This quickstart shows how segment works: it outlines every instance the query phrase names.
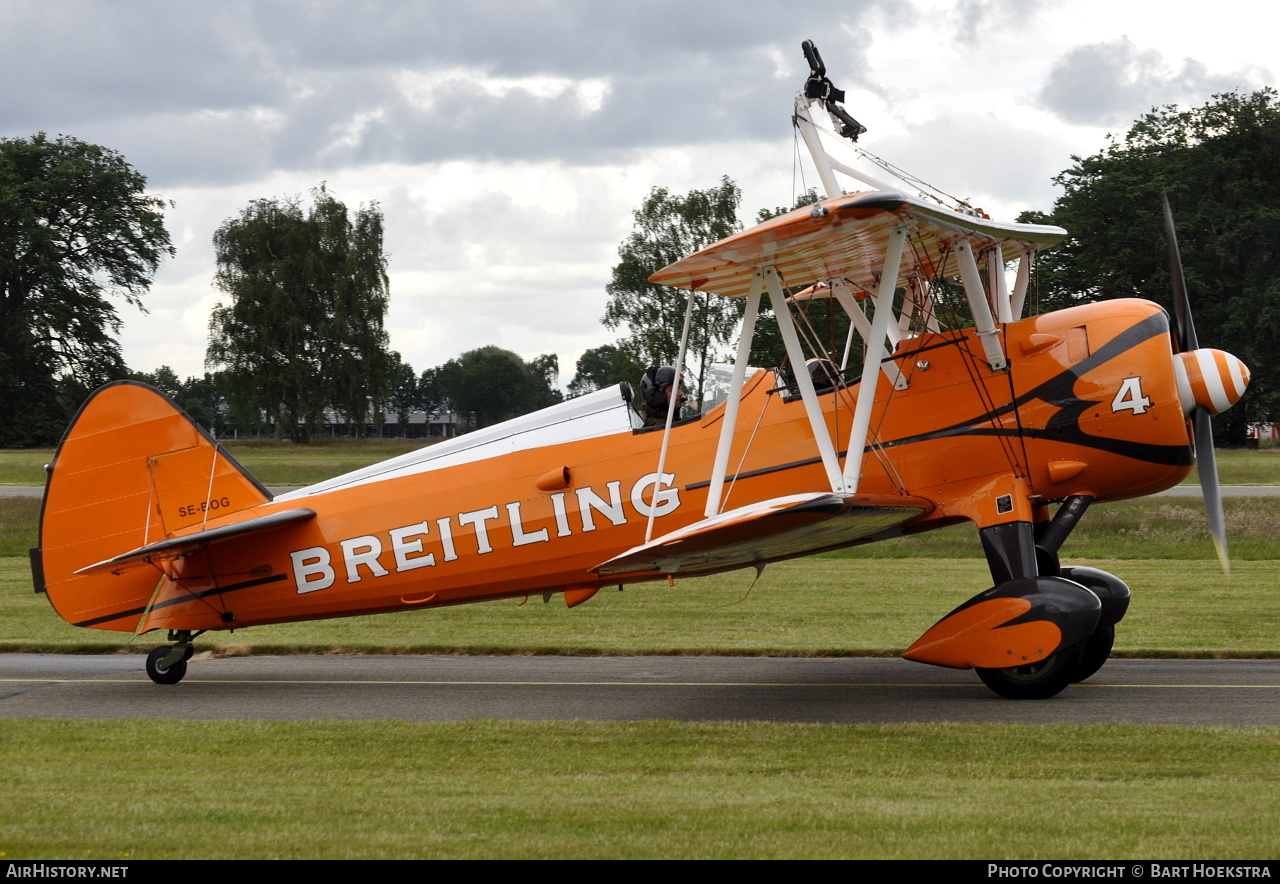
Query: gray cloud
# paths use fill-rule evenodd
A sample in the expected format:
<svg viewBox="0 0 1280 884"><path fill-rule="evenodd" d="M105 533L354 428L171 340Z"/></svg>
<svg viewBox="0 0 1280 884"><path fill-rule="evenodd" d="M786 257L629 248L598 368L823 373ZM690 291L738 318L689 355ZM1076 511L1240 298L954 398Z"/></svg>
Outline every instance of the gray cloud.
<svg viewBox="0 0 1280 884"><path fill-rule="evenodd" d="M944 115L909 127L903 135L877 143L877 151L932 184L944 188L952 196L970 201L977 207L987 209L999 221L1012 221L1018 212L1027 209L1049 210L1053 201L1052 177L1059 172L1066 161L1060 146L1049 136L999 120L994 114L985 113Z"/></svg>
<svg viewBox="0 0 1280 884"><path fill-rule="evenodd" d="M0 136L22 136L41 130L69 134L118 149L159 187L250 180L268 169L325 171L363 163L437 161L465 157L541 159L554 156L572 162L615 162L637 148L786 137L776 113L798 86L803 66L798 44L810 31L782 0L727 3L652 2L621 5L565 0L519 3L299 2L265 4L79 3L18 5L0 39L0 74L15 87L0 95ZM491 79L536 78L607 81L602 105L588 113L573 87L556 94L484 88ZM819 0L808 7L809 20L849 30L882 7L883 0ZM868 69L861 43L839 47L841 87L859 87L856 72ZM413 78L438 81L429 104L405 91L404 81ZM767 54L776 50L792 61L797 76L779 81Z"/></svg>
<svg viewBox="0 0 1280 884"><path fill-rule="evenodd" d="M1067 53L1055 63L1038 97L1043 106L1069 123L1112 126L1127 123L1153 107L1168 104L1204 104L1214 93L1255 89L1273 80L1270 71L1256 67L1245 67L1230 73L1211 73L1204 64L1187 57L1178 66L1170 65L1156 49L1141 49L1125 36L1111 41L1080 46Z"/></svg>
<svg viewBox="0 0 1280 884"><path fill-rule="evenodd" d="M951 31L952 39L959 43L971 43L976 39L980 40L990 29L1022 28L1042 11L1051 7L1051 0L958 0L950 12L954 25Z"/></svg>
<svg viewBox="0 0 1280 884"><path fill-rule="evenodd" d="M668 0L615 4L571 0L534 0L520 3L480 0L464 4L383 2L346 3L302 1L254 5L252 15L259 31L273 34L273 43L290 63L309 68L412 66L464 66L502 77L554 72L582 76L653 73L683 59L722 54L770 42L793 29L794 12L777 0L711 3ZM838 21L858 16L879 4L876 0L848 3L823 1L809 7L815 20Z"/></svg>
<svg viewBox="0 0 1280 884"><path fill-rule="evenodd" d="M235 6L129 4L125 6L91 2L51 4L32 2L6 6L6 27L0 31L0 69L8 86L0 95L0 124L6 132L146 114L167 113L194 108L217 111L278 102L283 96L284 81L268 50L260 45Z"/></svg>

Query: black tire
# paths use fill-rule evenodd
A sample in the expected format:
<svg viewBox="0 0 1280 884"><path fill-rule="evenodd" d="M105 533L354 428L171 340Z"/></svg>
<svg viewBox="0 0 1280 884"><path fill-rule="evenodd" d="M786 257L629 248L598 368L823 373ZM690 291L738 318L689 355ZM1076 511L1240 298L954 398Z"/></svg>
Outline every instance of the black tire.
<svg viewBox="0 0 1280 884"><path fill-rule="evenodd" d="M1080 659L1072 682L1082 682L1098 672L1108 659L1114 644L1115 632L1114 623L1099 628L1081 643Z"/></svg>
<svg viewBox="0 0 1280 884"><path fill-rule="evenodd" d="M147 674L152 681L158 684L177 684L185 675L188 668L185 659L170 666L166 669L161 669L159 663L170 653L170 648L166 646L161 646L153 649L148 655L145 666Z"/></svg>
<svg viewBox="0 0 1280 884"><path fill-rule="evenodd" d="M1076 675L1080 668L1081 642L1058 652L1041 661L1020 666L998 669L976 668L977 675L994 692L1007 699L1048 699L1058 694L1076 679Z"/></svg>

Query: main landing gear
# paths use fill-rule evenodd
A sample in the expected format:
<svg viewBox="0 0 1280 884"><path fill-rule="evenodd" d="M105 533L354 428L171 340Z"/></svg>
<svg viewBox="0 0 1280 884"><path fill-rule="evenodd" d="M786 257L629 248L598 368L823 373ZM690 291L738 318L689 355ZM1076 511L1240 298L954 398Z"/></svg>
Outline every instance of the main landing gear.
<svg viewBox="0 0 1280 884"><path fill-rule="evenodd" d="M1126 615L1131 595L1129 587L1116 576L1098 569L1086 567L1060 567L1057 552L1092 501L1087 496L1069 497L1050 521L1033 526L1023 521L982 529L980 533L990 569L997 586L1027 576L1056 577L1083 588L1096 597L1102 606L1095 622L1083 636L1063 637L1069 642L1047 658L1007 668L977 668L977 673L983 682L1000 696L1012 699L1044 699L1054 696L1071 684L1081 682L1096 674L1110 656L1115 638L1115 625ZM1073 616L1068 607L1051 603L1035 613L1051 622L1064 624Z"/></svg>
<svg viewBox="0 0 1280 884"><path fill-rule="evenodd" d="M997 694L1008 699L1046 699L1056 695L1071 684L1085 681L1099 670L1109 657L1115 638L1115 624L1106 624L1081 641L1060 650L1044 660L1019 666L999 669L975 669L980 679Z"/></svg>
<svg viewBox="0 0 1280 884"><path fill-rule="evenodd" d="M193 634L188 631L170 631L168 638L175 644L168 646L158 646L148 654L145 665L146 673L153 682L167 685L179 683L185 675L187 670L187 662L194 654L193 640L203 632Z"/></svg>

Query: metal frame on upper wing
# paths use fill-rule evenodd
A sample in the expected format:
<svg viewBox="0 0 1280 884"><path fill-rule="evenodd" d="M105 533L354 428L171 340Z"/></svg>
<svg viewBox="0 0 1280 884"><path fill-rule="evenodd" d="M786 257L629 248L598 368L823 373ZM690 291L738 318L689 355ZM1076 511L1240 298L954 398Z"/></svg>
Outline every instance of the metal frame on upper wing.
<svg viewBox="0 0 1280 884"><path fill-rule="evenodd" d="M761 298L767 290L823 466L834 494L856 495L862 474L879 371L883 370L895 389L904 389L910 381L889 358L906 336L915 315L930 332L939 330L929 285L941 278L960 280L986 363L996 372L1007 367L1000 326L1022 316L1034 253L1065 238L1063 229L1044 225L1004 224L904 194L833 159L824 149L808 108L825 100L797 96L795 122L810 148L826 189L837 195L777 217L687 257L653 274L651 282L720 294L747 299L724 422L719 437L705 512L709 518L720 513L743 382ZM863 338L863 363L843 467L813 385L804 367L805 359L784 286L798 283L823 285L848 314L853 330ZM842 194L835 173L844 173L878 190ZM1005 263L1020 262L1012 291L1005 281ZM872 305L870 320L857 298ZM979 261L986 264L986 284ZM900 288L900 307L894 306Z"/></svg>

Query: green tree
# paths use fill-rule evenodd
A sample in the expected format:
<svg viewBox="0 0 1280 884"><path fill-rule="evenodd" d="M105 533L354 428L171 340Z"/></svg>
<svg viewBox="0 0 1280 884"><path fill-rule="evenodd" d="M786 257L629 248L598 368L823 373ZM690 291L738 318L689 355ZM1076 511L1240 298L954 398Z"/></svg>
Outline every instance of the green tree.
<svg viewBox="0 0 1280 884"><path fill-rule="evenodd" d="M163 200L145 193L146 179L115 151L66 136L51 140L42 132L30 138L0 139L0 447L51 444L57 440L67 419L89 391L126 373L116 335L120 324L113 297L139 307L163 256L174 254L163 220Z"/></svg>
<svg viewBox="0 0 1280 884"><path fill-rule="evenodd" d="M224 414L223 404L225 398L216 375L206 372L201 377L188 377L182 384L178 401L182 408L198 423L221 438L230 428Z"/></svg>
<svg viewBox="0 0 1280 884"><path fill-rule="evenodd" d="M526 364L530 377L530 395L528 411L538 410L563 401L563 395L556 386L559 374L558 356L553 353L539 355Z"/></svg>
<svg viewBox="0 0 1280 884"><path fill-rule="evenodd" d="M397 416L400 436L407 435L411 411L421 407L418 377L411 366L403 361L399 353L393 351L390 355L392 364L390 379L389 404Z"/></svg>
<svg viewBox="0 0 1280 884"><path fill-rule="evenodd" d="M757 212L756 223L762 223L800 207L816 204L825 198L817 192L816 188L810 188L798 196L791 207L776 207L772 209L762 208Z"/></svg>
<svg viewBox="0 0 1280 884"><path fill-rule="evenodd" d="M224 222L214 235L217 266L215 285L231 299L213 310L207 359L210 368L223 368L222 378L231 406L242 418L260 414L275 424L278 438L287 429L296 442L305 442L328 406L335 409L360 432L374 413L379 424L390 386L392 365L384 323L390 295L383 250L383 218L375 203L352 214L321 185L312 191L313 205L305 213L298 198L255 200L237 217Z"/></svg>
<svg viewBox="0 0 1280 884"><path fill-rule="evenodd" d="M1253 383L1241 403L1217 419L1215 438L1226 444L1242 444L1249 421L1280 419L1280 366L1274 342L1280 337L1280 165L1280 109L1274 89L1249 94L1218 94L1206 105L1193 109L1157 108L1137 121L1124 137L1111 137L1105 150L1086 158L1073 157L1074 165L1054 179L1064 189L1051 214L1025 213L1023 220L1063 225L1071 238L1039 259L1038 280L1042 305L1053 309L1099 299L1142 297L1163 304L1172 316L1171 284L1162 224L1161 195L1167 193L1173 211L1200 344L1229 350L1250 365Z"/></svg>
<svg viewBox="0 0 1280 884"><path fill-rule="evenodd" d="M129 374L129 378L148 384L163 393L171 399L201 426L217 435L221 435L225 428L220 412L222 396L215 376L207 372L201 377L188 377L182 382L170 366L162 365L153 372L134 372Z"/></svg>
<svg viewBox="0 0 1280 884"><path fill-rule="evenodd" d="M443 365L424 370L418 379L416 397L418 406L424 409L428 415L445 413L454 411L453 405L446 393L442 376Z"/></svg>
<svg viewBox="0 0 1280 884"><path fill-rule="evenodd" d="M129 378L148 384L161 392L177 403L182 393L183 385L171 367L167 365L162 365L153 372L136 372L130 373Z"/></svg>
<svg viewBox="0 0 1280 884"><path fill-rule="evenodd" d="M577 359L575 375L568 387L569 396L575 397L624 382L636 384L647 366L624 346L606 344L586 351Z"/></svg>
<svg viewBox="0 0 1280 884"><path fill-rule="evenodd" d="M527 363L515 353L496 346L486 346L467 352L439 367L423 373L423 385L436 410L449 410L472 417L476 428L486 427L561 401L562 396L554 386L559 362L554 354L544 354Z"/></svg>
<svg viewBox="0 0 1280 884"><path fill-rule="evenodd" d="M798 327L802 342L809 344L805 351L828 356L839 364L847 340L850 321L843 307L835 299L821 299L801 302L792 307L799 320ZM762 300L751 348L751 364L768 368L785 366L788 359L784 343L769 298ZM812 205L824 198L811 188L798 196L791 207L762 208L757 213L757 223L762 223L800 207ZM855 334L852 360L861 358L861 338ZM805 281L788 291L792 294L810 285L812 281Z"/></svg>
<svg viewBox="0 0 1280 884"><path fill-rule="evenodd" d="M649 283L647 278L658 270L741 229L737 216L742 193L735 183L725 176L718 187L677 195L664 188L655 187L634 214L635 228L619 248L620 261L613 269L611 282L605 287L609 297L603 321L609 329L629 329L622 345L636 354L644 365L673 364L678 355L688 292ZM741 300L700 293L695 296L686 363L697 401L701 402L708 368L738 329L743 307Z"/></svg>

